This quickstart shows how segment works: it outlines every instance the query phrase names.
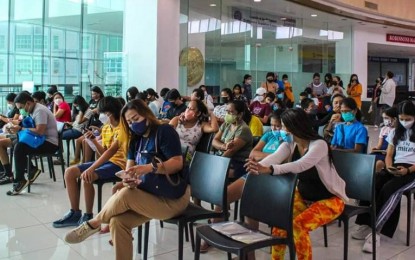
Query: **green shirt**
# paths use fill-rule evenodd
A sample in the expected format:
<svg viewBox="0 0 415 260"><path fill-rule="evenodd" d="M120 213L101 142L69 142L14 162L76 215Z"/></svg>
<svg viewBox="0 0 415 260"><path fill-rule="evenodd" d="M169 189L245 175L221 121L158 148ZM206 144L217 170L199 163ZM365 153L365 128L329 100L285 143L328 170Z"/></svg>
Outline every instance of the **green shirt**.
<svg viewBox="0 0 415 260"><path fill-rule="evenodd" d="M221 132L222 130L222 135L221 140L223 143L227 143L236 138L237 138L241 139L245 141L245 145L235 153L231 158L240 161L245 161L245 159L249 157L250 152L252 149L252 135L250 129L246 123L242 121L242 124L236 126L236 128L232 130L231 128L231 124L224 122L220 127Z"/></svg>

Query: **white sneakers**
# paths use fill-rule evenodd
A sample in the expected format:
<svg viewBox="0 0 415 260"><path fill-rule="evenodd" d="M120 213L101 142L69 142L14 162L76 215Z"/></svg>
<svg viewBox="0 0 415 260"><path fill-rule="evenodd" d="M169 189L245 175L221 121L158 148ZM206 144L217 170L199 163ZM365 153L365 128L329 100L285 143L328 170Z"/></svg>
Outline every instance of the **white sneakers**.
<svg viewBox="0 0 415 260"><path fill-rule="evenodd" d="M365 242L363 246L363 251L369 253L373 253L373 247L372 245L373 241L372 237L372 233L370 233L366 238ZM375 238L376 242L376 251L380 246L380 235L376 234Z"/></svg>
<svg viewBox="0 0 415 260"><path fill-rule="evenodd" d="M355 230L357 231L352 232L352 238L356 239L357 240L365 240L369 233L370 235L371 231L371 228L369 226L365 225L361 225Z"/></svg>
<svg viewBox="0 0 415 260"><path fill-rule="evenodd" d="M372 234L371 227L370 227L366 225L360 225L352 234L352 238L356 239L357 240L365 240L365 242L363 246L362 251L369 253L373 253L373 249L372 244L373 243L372 238ZM380 247L380 235L376 233L376 248Z"/></svg>

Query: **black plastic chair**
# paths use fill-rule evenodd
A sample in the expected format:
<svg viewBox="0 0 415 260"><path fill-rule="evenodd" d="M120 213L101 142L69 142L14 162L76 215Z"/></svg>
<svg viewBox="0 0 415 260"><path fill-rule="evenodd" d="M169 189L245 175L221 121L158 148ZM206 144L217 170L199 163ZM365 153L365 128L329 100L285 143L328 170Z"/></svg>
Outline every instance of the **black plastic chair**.
<svg viewBox="0 0 415 260"><path fill-rule="evenodd" d="M69 167L70 157L70 143L72 140L73 146L73 148L74 152L76 148L75 145L75 140L77 139L65 139L66 143L66 149L67 157L66 166Z"/></svg>
<svg viewBox="0 0 415 260"><path fill-rule="evenodd" d="M165 222L178 225L178 259L183 259L183 233L188 224L200 220L215 218L228 218L227 195L227 173L229 166L230 158L222 157L196 151L190 165L190 172L189 174L191 190L191 196L210 203L221 206L223 210L220 212L209 210L190 203L182 215L163 221ZM148 221L145 225L144 244L144 252L143 259L147 259L148 238L149 228L149 224ZM192 250L194 243L192 227L190 233L192 244ZM141 244L141 236L139 231L138 240L139 249Z"/></svg>
<svg viewBox="0 0 415 260"><path fill-rule="evenodd" d="M42 157L46 157L47 159L49 170L54 182L56 182L56 178L54 166L53 161L53 157L56 157L63 162L64 158L63 153L62 132L62 129L61 128L59 132L58 130L58 148L55 152L47 153L41 153L31 154L27 155L27 172L29 173L32 165L31 160L37 158L35 157L39 157L41 161L42 167L43 169ZM61 166L64 185L65 188L66 186L64 178L65 169L65 166L62 162ZM31 185L29 183L28 188L28 193L30 193L30 189Z"/></svg>
<svg viewBox="0 0 415 260"><path fill-rule="evenodd" d="M339 175L346 183L346 193L349 198L363 201L367 201L371 204L368 206L355 206L346 204L343 213L337 218L344 223L344 259L348 259L349 219L359 214L366 213L371 214L372 237L376 238L376 231L375 227L376 219L375 180L375 156L371 155L356 153L350 153L338 151L333 151L333 159L335 167ZM327 227L323 226L325 247L327 247ZM376 259L376 243L373 243L373 259Z"/></svg>
<svg viewBox="0 0 415 260"><path fill-rule="evenodd" d="M201 239L203 239L210 245L221 250L228 252L228 259L230 259L230 253L237 254L240 260L244 260L248 253L261 248L279 244L285 244L289 247L290 259L295 260L295 247L293 237L293 214L294 192L296 185L297 175L293 174L285 174L276 176L266 175L249 175L246 181L241 199L240 218L243 220L245 216L273 227L277 227L287 231L287 237L276 237L263 232L260 232L269 237L269 239L248 244L243 243L221 234L212 229L209 225L197 227L196 232L195 260L198 260L200 256L200 249ZM237 223L244 225L248 228L242 221Z"/></svg>
<svg viewBox="0 0 415 260"><path fill-rule="evenodd" d="M215 133L204 133L199 141L199 142L196 147L195 151L206 153L210 153L214 136L215 136Z"/></svg>
<svg viewBox="0 0 415 260"><path fill-rule="evenodd" d="M406 245L409 246L410 246L410 237L411 231L412 205L412 197L415 196L415 188L404 192L403 195L406 196L407 200L407 230Z"/></svg>

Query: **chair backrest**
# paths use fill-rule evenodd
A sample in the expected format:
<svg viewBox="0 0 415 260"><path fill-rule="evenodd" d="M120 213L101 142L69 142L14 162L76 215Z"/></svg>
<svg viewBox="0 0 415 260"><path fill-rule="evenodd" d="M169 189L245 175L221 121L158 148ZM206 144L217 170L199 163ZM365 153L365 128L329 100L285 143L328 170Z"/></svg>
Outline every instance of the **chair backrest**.
<svg viewBox="0 0 415 260"><path fill-rule="evenodd" d="M195 150L199 152L208 153L210 153L213 140L215 133L204 133L198 143Z"/></svg>
<svg viewBox="0 0 415 260"><path fill-rule="evenodd" d="M336 169L341 178L346 182L346 192L347 196L351 198L360 200L371 201L374 197L374 191L375 167L375 163L376 159L375 155L370 155L358 153L351 153L339 151L333 151L333 161Z"/></svg>
<svg viewBox="0 0 415 260"><path fill-rule="evenodd" d="M192 196L206 202L221 206L227 205L227 174L230 162L230 158L222 157L210 154L199 152L195 152L190 165L190 171L189 176ZM226 210L227 206L225 206Z"/></svg>
<svg viewBox="0 0 415 260"><path fill-rule="evenodd" d="M254 175L250 174L246 180L241 200L240 215L241 219L246 216L273 227L277 227L286 230L292 230L294 190L296 186L297 178L297 174L287 174L271 176L272 175Z"/></svg>

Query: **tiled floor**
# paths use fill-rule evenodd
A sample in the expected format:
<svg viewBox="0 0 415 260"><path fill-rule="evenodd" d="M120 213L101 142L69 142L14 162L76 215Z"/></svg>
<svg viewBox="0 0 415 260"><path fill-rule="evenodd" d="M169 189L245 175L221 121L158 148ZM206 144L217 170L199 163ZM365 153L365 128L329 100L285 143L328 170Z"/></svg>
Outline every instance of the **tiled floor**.
<svg viewBox="0 0 415 260"><path fill-rule="evenodd" d="M19 196L9 197L5 194L11 185L0 186L0 259L110 259L114 259L114 252L108 242L109 234L93 236L83 243L76 245L68 245L63 240L64 233L70 228L56 229L52 227L51 222L61 217L68 209L69 205L62 180L62 176L58 167L55 168L58 173L56 184L51 180L47 173L42 173L32 188L31 194L25 192ZM166 223L164 228L160 228L158 221L152 221L150 232L149 259L177 259L177 227ZM382 242L378 254L378 259L414 259L415 249L415 237L412 227L412 247L405 246L406 230L406 200L403 198L401 218L398 229L393 239L382 237ZM321 228L311 233L312 238L314 259L343 259L343 230L333 223L329 228L329 248L324 248L322 230ZM362 241L349 239L349 259L372 259L371 255L361 252ZM226 259L226 255L219 251L213 250L206 254L202 255L201 259ZM270 259L269 249L265 249L256 252L257 259ZM378 129L369 127L371 144L375 144L377 140ZM194 259L189 243L185 243L185 259ZM105 201L109 196L111 185L106 185L103 192ZM135 253L135 259L140 259L141 255ZM135 241L138 239L134 230ZM134 243L134 250L136 250L136 243Z"/></svg>

